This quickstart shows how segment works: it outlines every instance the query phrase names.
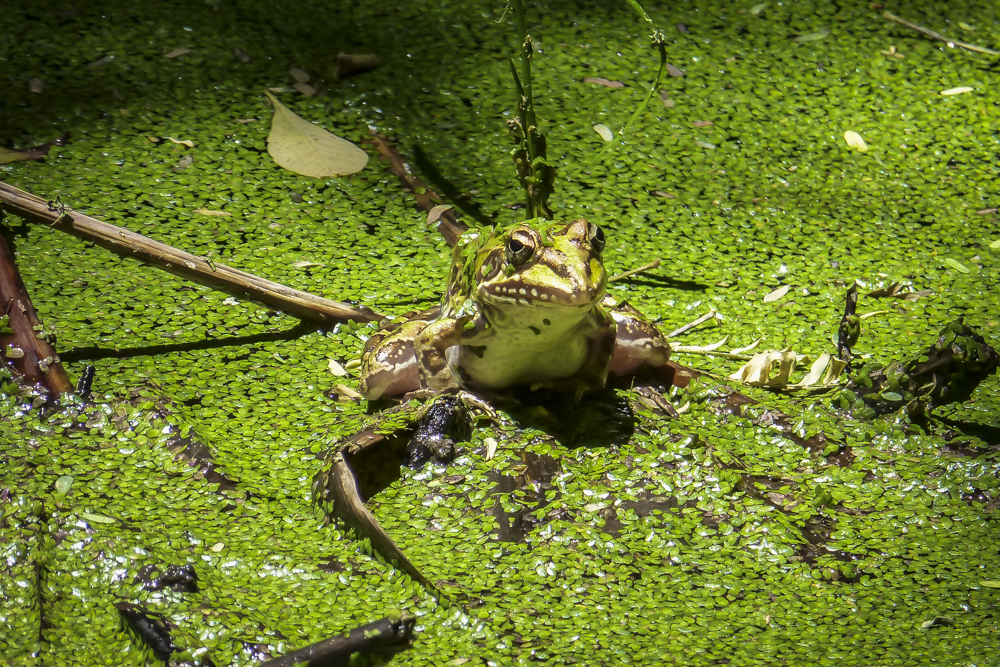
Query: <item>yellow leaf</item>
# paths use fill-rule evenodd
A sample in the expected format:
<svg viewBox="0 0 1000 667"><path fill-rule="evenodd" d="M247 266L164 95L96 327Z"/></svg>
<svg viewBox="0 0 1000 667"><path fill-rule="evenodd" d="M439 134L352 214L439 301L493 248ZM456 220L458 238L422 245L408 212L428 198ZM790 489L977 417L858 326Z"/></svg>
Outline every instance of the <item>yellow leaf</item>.
<svg viewBox="0 0 1000 667"><path fill-rule="evenodd" d="M597 124L593 126L594 131L598 133L605 142L610 142L613 138L613 133L606 125L602 124Z"/></svg>
<svg viewBox="0 0 1000 667"><path fill-rule="evenodd" d="M950 96L955 95L962 94L973 91L973 88L965 86L961 87L957 87L942 91L940 95L946 96Z"/></svg>
<svg viewBox="0 0 1000 667"><path fill-rule="evenodd" d="M364 168L368 160L368 155L354 144L336 136L296 115L267 92L275 110L267 143L269 153L278 165L296 173L319 178L352 174Z"/></svg>
<svg viewBox="0 0 1000 667"><path fill-rule="evenodd" d="M787 285L783 285L765 296L763 300L764 302L768 303L776 301L780 299L787 294L790 288L791 287Z"/></svg>
<svg viewBox="0 0 1000 667"><path fill-rule="evenodd" d="M858 133L849 130L845 132L843 136L849 147L854 148L861 152L865 152L869 149L863 138Z"/></svg>
<svg viewBox="0 0 1000 667"><path fill-rule="evenodd" d="M193 212L201 215L219 217L231 217L231 213L223 211L219 211L202 208L197 208Z"/></svg>

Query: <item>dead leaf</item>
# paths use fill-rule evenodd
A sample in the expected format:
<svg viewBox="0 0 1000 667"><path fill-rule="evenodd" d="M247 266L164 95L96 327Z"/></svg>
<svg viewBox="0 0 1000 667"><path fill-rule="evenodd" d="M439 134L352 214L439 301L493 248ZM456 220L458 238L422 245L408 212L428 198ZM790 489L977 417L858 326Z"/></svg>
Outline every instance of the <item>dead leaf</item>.
<svg viewBox="0 0 1000 667"><path fill-rule="evenodd" d="M165 137L170 141L176 144L184 145L190 148L194 147L193 141L189 140L179 140L172 137Z"/></svg>
<svg viewBox="0 0 1000 667"><path fill-rule="evenodd" d="M486 460L492 460L494 457L498 446L497 440L491 437L484 438L484 443L486 446Z"/></svg>
<svg viewBox="0 0 1000 667"><path fill-rule="evenodd" d="M693 127L701 127L712 126L714 123L711 121L694 121L692 124Z"/></svg>
<svg viewBox="0 0 1000 667"><path fill-rule="evenodd" d="M338 377L344 377L348 375L347 370L339 363L333 359L328 359L328 368L330 372L334 375Z"/></svg>
<svg viewBox="0 0 1000 667"><path fill-rule="evenodd" d="M12 149L0 147L0 165L7 164L18 161L40 160L45 157L47 150L43 152L36 149Z"/></svg>
<svg viewBox="0 0 1000 667"><path fill-rule="evenodd" d="M372 70L378 66L378 60L376 56L371 54L354 54L338 53L337 66L333 77L338 80L357 74Z"/></svg>
<svg viewBox="0 0 1000 667"><path fill-rule="evenodd" d="M243 124L252 123L252 122L256 122L257 119L238 119L240 118L236 119L236 122Z"/></svg>
<svg viewBox="0 0 1000 667"><path fill-rule="evenodd" d="M788 383L789 376L795 365L801 359L790 347L780 351L772 350L757 353L735 373L728 377L730 379L754 386L785 387Z"/></svg>
<svg viewBox="0 0 1000 667"><path fill-rule="evenodd" d="M163 57L172 59L186 54L191 52L191 49L183 48L177 48L163 55L165 56Z"/></svg>
<svg viewBox="0 0 1000 667"><path fill-rule="evenodd" d="M177 165L171 169L175 171L179 171L185 169L193 163L193 156L187 155L180 159Z"/></svg>
<svg viewBox="0 0 1000 667"><path fill-rule="evenodd" d="M945 90L940 93L943 96L950 96L962 94L974 91L973 87L963 86Z"/></svg>
<svg viewBox="0 0 1000 667"><path fill-rule="evenodd" d="M29 88L31 92L38 94L44 93L46 89L46 85L42 79L37 77L33 77L29 79Z"/></svg>
<svg viewBox="0 0 1000 667"><path fill-rule="evenodd" d="M614 135L610 129L606 125L602 124L597 124L593 126L594 131L598 133L602 139L606 142L612 141Z"/></svg>
<svg viewBox="0 0 1000 667"><path fill-rule="evenodd" d="M310 79L310 75L302 69L296 68L291 68L288 72L297 82L302 83L308 83Z"/></svg>
<svg viewBox="0 0 1000 667"><path fill-rule="evenodd" d="M896 282L887 287L874 290L864 294L868 297L880 298L893 297L902 289L901 283Z"/></svg>
<svg viewBox="0 0 1000 667"><path fill-rule="evenodd" d="M667 69L669 76L676 78L680 78L684 77L684 72L672 64L668 64Z"/></svg>
<svg viewBox="0 0 1000 667"><path fill-rule="evenodd" d="M296 115L267 92L275 110L267 143L269 153L278 165L293 172L308 176L319 177L340 176L356 173L366 166L369 156L354 144L334 135Z"/></svg>
<svg viewBox="0 0 1000 667"><path fill-rule="evenodd" d="M915 301L919 299L933 294L932 290L923 290L903 294L896 297L908 301Z"/></svg>
<svg viewBox="0 0 1000 667"><path fill-rule="evenodd" d="M365 398L360 393L350 387L342 384L339 384L334 387L334 392L341 396L355 400L362 400Z"/></svg>
<svg viewBox="0 0 1000 667"><path fill-rule="evenodd" d="M45 158L48 154L52 146L62 146L66 144L70 133L66 133L56 139L27 149L16 149L0 147L0 165L7 164L18 161L37 161Z"/></svg>
<svg viewBox="0 0 1000 667"><path fill-rule="evenodd" d="M234 48L233 53L234 57L238 60L242 62L247 63L251 62L251 58L246 52L239 48Z"/></svg>
<svg viewBox="0 0 1000 667"><path fill-rule="evenodd" d="M820 40L828 36L830 33L829 29L825 28L812 33L803 34L798 36L793 40L801 43L804 42L808 42Z"/></svg>
<svg viewBox="0 0 1000 667"><path fill-rule="evenodd" d="M443 204L434 206L428 213L427 217L426 224L430 225L438 221L443 213L453 208L452 205Z"/></svg>
<svg viewBox="0 0 1000 667"><path fill-rule="evenodd" d="M668 91L660 91L660 99L663 104L666 108L673 108L675 104L669 97Z"/></svg>
<svg viewBox="0 0 1000 667"><path fill-rule="evenodd" d="M859 134L849 130L844 132L844 138L848 146L856 149L861 152L865 152L869 149L867 145Z"/></svg>
<svg viewBox="0 0 1000 667"><path fill-rule="evenodd" d="M996 208L986 208L988 209L984 209L976 211L976 213L982 215L994 213L998 211L998 209Z"/></svg>
<svg viewBox="0 0 1000 667"><path fill-rule="evenodd" d="M297 91L309 97L314 96L316 92L316 88L308 84L296 82L293 86Z"/></svg>
<svg viewBox="0 0 1000 667"><path fill-rule="evenodd" d="M305 268L313 266L320 266L323 264L305 260L300 260L292 263L292 267L297 268Z"/></svg>
<svg viewBox="0 0 1000 667"><path fill-rule="evenodd" d="M599 77L590 77L583 80L586 83L596 84L611 88L623 88L624 84L618 81L613 81Z"/></svg>
<svg viewBox="0 0 1000 667"><path fill-rule="evenodd" d="M231 217L231 213L224 211L211 210L203 208L198 208L193 211L194 213L206 216L215 217Z"/></svg>
<svg viewBox="0 0 1000 667"><path fill-rule="evenodd" d="M790 285L783 285L766 295L763 299L764 303L768 303L776 301L780 299L787 294L790 288Z"/></svg>
<svg viewBox="0 0 1000 667"><path fill-rule="evenodd" d="M701 147L707 149L712 150L716 149L716 145L706 142L700 140L696 140L695 143Z"/></svg>

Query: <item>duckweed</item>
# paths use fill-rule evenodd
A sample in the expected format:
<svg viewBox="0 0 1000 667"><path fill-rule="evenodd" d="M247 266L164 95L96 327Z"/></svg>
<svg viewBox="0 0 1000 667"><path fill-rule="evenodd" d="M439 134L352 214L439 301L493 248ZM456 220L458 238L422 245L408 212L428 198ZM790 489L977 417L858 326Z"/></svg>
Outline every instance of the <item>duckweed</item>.
<svg viewBox="0 0 1000 667"><path fill-rule="evenodd" d="M418 617L417 642L392 664L731 664L989 664L998 643L996 573L1000 386L995 375L923 431L897 411L865 421L829 408L829 397L745 391L758 405L727 401L726 387L705 377L674 399L691 405L678 421L664 422L640 409L627 442L572 444L528 424L482 427L451 465L402 472L368 504L413 562L457 602L443 605L316 509L309 488L327 450L369 423L364 404L338 397L329 358L349 366L373 328L347 322L326 332L104 252L78 240L7 217L3 233L13 240L22 275L73 379L90 363L97 367L91 402L42 417L0 377L0 656L14 665L139 663L145 651L121 626L115 603L130 602L168 618L179 654L221 665L250 665L400 610ZM994 347L1000 346L1000 256L986 246L996 240L998 94L986 56L960 51L888 23L869 4L687 2L645 7L658 26L686 26L667 35L668 60L684 74L661 82L672 107L651 103L623 143L594 160L603 143L592 126L618 128L628 119L659 63L626 3L554 3L529 9L529 30L536 40L535 99L558 179L550 203L557 218L587 217L607 230L606 266L613 275L662 258L662 268L612 284L610 290L671 330L715 307L734 347L756 340L813 354L833 350L845 285L860 282L858 312L889 311L865 319L853 353L877 368L918 354L959 314ZM449 252L381 162L345 179L310 179L277 169L266 153L268 87L291 87L290 67L311 73L318 95L278 94L297 114L363 146L370 129L394 137L406 157L422 156L465 220L511 222L521 201L503 119L516 105L503 61L515 46L500 3L445 2L263 3L102 2L71 9L40 4L10 7L0 15L0 57L8 83L0 100L0 144L27 147L72 133L44 162L0 165L0 180L188 250L297 288L399 315L435 302L445 279ZM1000 38L993 5L937 3L914 9L912 20L946 34L960 20L976 28L966 39L993 46ZM197 572L198 590L146 589L144 578L185 565ZM379 69L336 82L336 52L378 54ZM916 301L878 300L864 293L896 283L933 293ZM727 360L677 358L722 377L736 369ZM842 139L848 129L866 138L868 152L853 151ZM202 447L196 459L174 456L182 440ZM695 329L684 343L717 341L715 331ZM762 309L762 297L786 284L786 297ZM622 89L584 84L587 76L621 81ZM942 97L939 91L960 85L974 93ZM485 436L500 443L488 461Z"/></svg>

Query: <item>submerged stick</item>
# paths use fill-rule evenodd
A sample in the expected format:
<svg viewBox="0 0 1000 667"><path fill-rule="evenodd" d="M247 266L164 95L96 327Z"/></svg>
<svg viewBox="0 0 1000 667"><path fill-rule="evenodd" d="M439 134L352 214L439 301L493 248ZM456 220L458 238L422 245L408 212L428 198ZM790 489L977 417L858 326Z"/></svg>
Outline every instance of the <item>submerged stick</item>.
<svg viewBox="0 0 1000 667"><path fill-rule="evenodd" d="M933 31L898 17L885 10L883 17L904 26L922 33L934 39L972 51L993 55L1000 56L1000 51L997 51L952 39Z"/></svg>
<svg viewBox="0 0 1000 667"><path fill-rule="evenodd" d="M296 665L348 665L351 654L362 651L387 650L400 649L413 640L416 618L408 615L402 615L398 618L388 617L358 627L278 657L260 663L257 667L292 667Z"/></svg>
<svg viewBox="0 0 1000 667"><path fill-rule="evenodd" d="M333 301L291 288L195 255L72 210L51 207L45 200L4 183L0 183L0 208L32 222L43 223L81 239L101 246L121 256L135 259L183 278L232 295L254 301L301 319L324 324L347 320L365 322L382 320L382 315L365 307L357 307Z"/></svg>
<svg viewBox="0 0 1000 667"><path fill-rule="evenodd" d="M411 193L416 200L416 209L429 213L437 205L443 203L444 199L412 173L397 149L386 137L375 133L372 137L372 141L383 160L388 163L390 172L400 181L401 185ZM453 208L442 212L438 219L438 230L445 239L450 247L454 246L458 239L468 228L458 218Z"/></svg>

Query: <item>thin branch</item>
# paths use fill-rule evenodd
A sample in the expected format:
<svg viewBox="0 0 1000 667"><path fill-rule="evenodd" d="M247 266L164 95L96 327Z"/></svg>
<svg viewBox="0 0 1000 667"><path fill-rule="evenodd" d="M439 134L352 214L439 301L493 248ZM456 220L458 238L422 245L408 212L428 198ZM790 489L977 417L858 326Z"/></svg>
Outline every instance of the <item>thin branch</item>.
<svg viewBox="0 0 1000 667"><path fill-rule="evenodd" d="M611 282L622 280L636 274L658 268L661 264L661 260L658 258L645 265L611 277L607 280Z"/></svg>
<svg viewBox="0 0 1000 667"><path fill-rule="evenodd" d="M971 51L1000 56L1000 52L983 47L978 46L952 39L933 31L903 19L887 11L883 13L883 17L924 34L934 39L948 43L950 45L957 46Z"/></svg>
<svg viewBox="0 0 1000 667"><path fill-rule="evenodd" d="M714 319L721 321L722 317L715 309L710 307L710 312L683 326L673 331L666 335L666 338L672 338L680 335L707 321Z"/></svg>
<svg viewBox="0 0 1000 667"><path fill-rule="evenodd" d="M333 301L291 288L195 255L69 209L53 208L44 199L0 182L0 208L32 222L41 223L103 247L121 256L135 259L183 278L232 295L260 303L303 320L326 324L347 320L364 322L381 320L382 315L365 307L357 307Z"/></svg>
<svg viewBox="0 0 1000 667"><path fill-rule="evenodd" d="M435 205L443 203L445 200L413 174L395 146L384 136L373 132L372 141L381 158L388 163L390 172L398 178L402 186L415 196L417 209L428 213ZM438 230L446 240L450 246L454 246L458 238L469 228L458 219L454 209L450 209L439 215Z"/></svg>

